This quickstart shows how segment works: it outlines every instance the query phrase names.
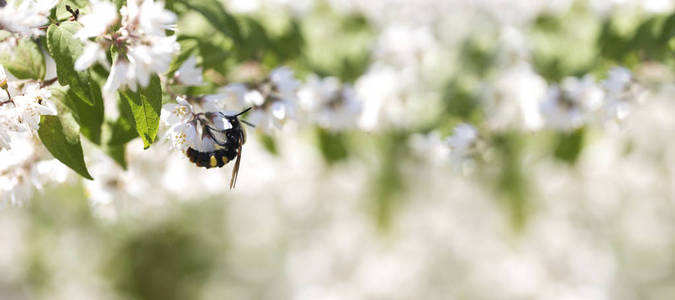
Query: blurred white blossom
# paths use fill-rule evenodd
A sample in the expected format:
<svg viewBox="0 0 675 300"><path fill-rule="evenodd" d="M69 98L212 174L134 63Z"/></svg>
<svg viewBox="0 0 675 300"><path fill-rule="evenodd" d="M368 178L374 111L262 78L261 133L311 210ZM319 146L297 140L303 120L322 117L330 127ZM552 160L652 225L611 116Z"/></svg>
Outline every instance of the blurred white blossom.
<svg viewBox="0 0 675 300"><path fill-rule="evenodd" d="M204 84L202 74L202 70L199 66L198 68L197 65L196 57L193 55L186 60L176 72L175 77L180 84L191 86L198 86Z"/></svg>
<svg viewBox="0 0 675 300"><path fill-rule="evenodd" d="M43 35L47 31L39 28L48 23L50 11L59 1L57 0L9 0L0 9L0 28L10 32L28 36L36 36Z"/></svg>
<svg viewBox="0 0 675 300"><path fill-rule="evenodd" d="M361 104L353 88L349 85L343 85L337 78L331 77L327 77L322 79L315 75L308 76L307 82L298 90L298 105L305 115L308 122L315 123L321 127L336 131L351 128L357 128L361 110Z"/></svg>

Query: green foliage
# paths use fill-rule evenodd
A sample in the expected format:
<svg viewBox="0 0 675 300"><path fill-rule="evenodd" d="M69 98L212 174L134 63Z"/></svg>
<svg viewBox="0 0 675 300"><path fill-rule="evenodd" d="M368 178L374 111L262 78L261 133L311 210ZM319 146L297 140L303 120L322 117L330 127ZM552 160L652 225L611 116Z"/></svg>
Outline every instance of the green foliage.
<svg viewBox="0 0 675 300"><path fill-rule="evenodd" d="M119 164L122 168L126 169L125 148L126 143L139 136L138 134L127 118L123 117L119 117L115 122L107 120L103 126L102 135L102 149Z"/></svg>
<svg viewBox="0 0 675 300"><path fill-rule="evenodd" d="M239 25L235 17L227 12L220 1L214 0L177 0L176 2L183 4L189 8L196 11L205 17L213 26L216 29L226 36L232 39L237 44L242 41Z"/></svg>
<svg viewBox="0 0 675 300"><path fill-rule="evenodd" d="M170 65L169 69L166 73L168 78L171 78L175 73L182 65L186 61L191 57L194 53L197 48L197 44L194 40L184 39L180 41L180 51L172 61Z"/></svg>
<svg viewBox="0 0 675 300"><path fill-rule="evenodd" d="M68 85L74 94L82 101L86 102L87 104L94 105L94 101L101 98L100 90L95 86L91 86L93 81L89 70L79 71L74 71L74 62L79 57L83 50L83 44L72 36L82 27L76 22L65 22L59 25L50 25L47 31L47 47L51 56L54 58L57 68L57 75L59 83L64 86Z"/></svg>
<svg viewBox="0 0 675 300"><path fill-rule="evenodd" d="M57 159L85 178L89 179L93 179L89 173L85 164L79 134L79 128L72 115L66 112L60 112L58 116L42 116L38 132L40 139L49 152Z"/></svg>
<svg viewBox="0 0 675 300"><path fill-rule="evenodd" d="M572 76L588 72L597 56L598 51L594 44L600 33L601 26L597 17L586 10L581 8L573 8L569 13L560 16L544 15L538 17L530 32L533 43L533 60L536 71L550 82L556 82L567 76Z"/></svg>
<svg viewBox="0 0 675 300"><path fill-rule="evenodd" d="M139 87L137 91L125 90L119 92L120 98L122 102L123 111L128 119L131 120L134 127L143 141L145 149L149 148L151 144L155 141L158 132L162 101L162 93L160 80L157 75L153 75L148 86L144 88Z"/></svg>
<svg viewBox="0 0 675 300"><path fill-rule="evenodd" d="M407 134L403 132L390 132L379 137L378 143L379 161L379 168L375 177L374 188L375 195L374 200L374 213L377 224L380 229L385 230L389 228L399 200L398 195L403 192L404 184L404 179L401 173L401 159L406 152L407 138Z"/></svg>
<svg viewBox="0 0 675 300"><path fill-rule="evenodd" d="M41 50L39 48L38 44L29 38L23 38L18 41L18 45L13 51L0 53L0 63L14 76L19 79L31 79L40 80L44 79L45 73L45 60Z"/></svg>
<svg viewBox="0 0 675 300"><path fill-rule="evenodd" d="M330 11L324 11L302 21L302 33L306 43L303 60L303 64L309 69L321 76L333 75L347 82L352 82L365 72L369 64L374 32L367 20L362 16L338 17Z"/></svg>
<svg viewBox="0 0 675 300"><path fill-rule="evenodd" d="M602 57L612 61L630 66L634 65L641 61L649 60L662 61L675 67L675 50L670 43L675 37L675 13L668 16L653 16L636 23L632 30L621 29L618 23L622 21L617 19L610 19L605 22L602 27L602 31L598 39L598 44Z"/></svg>
<svg viewBox="0 0 675 300"><path fill-rule="evenodd" d="M345 134L338 132L332 132L326 129L322 128L316 128L317 140L319 148L325 160L328 164L332 164L348 158L348 146L345 140Z"/></svg>
<svg viewBox="0 0 675 300"><path fill-rule="evenodd" d="M279 151L277 146L276 141L273 136L266 134L259 134L258 136L260 141L265 149L270 153L274 155L279 155Z"/></svg>
<svg viewBox="0 0 675 300"><path fill-rule="evenodd" d="M559 133L557 137L557 143L554 152L554 156L558 159L562 161L566 162L570 164L574 164L579 156L583 148L583 144L586 130L583 127L568 133Z"/></svg>
<svg viewBox="0 0 675 300"><path fill-rule="evenodd" d="M220 261L217 259L221 249L222 239L213 239L214 236L223 236L220 230L223 226L218 219L223 207L201 203L200 207L188 207L183 209L184 215L174 216L140 230L133 230L116 238L118 243L107 261L106 272L116 288L132 299L162 300L179 299L198 299L203 286ZM210 232L209 228L215 228Z"/></svg>
<svg viewBox="0 0 675 300"><path fill-rule="evenodd" d="M527 195L526 176L523 170L521 153L524 146L523 137L516 133L505 133L494 137L492 141L497 151L501 163L500 170L497 180L497 187L502 196L503 204L509 215L511 224L513 228L518 230L524 228L527 220L527 212L528 208Z"/></svg>

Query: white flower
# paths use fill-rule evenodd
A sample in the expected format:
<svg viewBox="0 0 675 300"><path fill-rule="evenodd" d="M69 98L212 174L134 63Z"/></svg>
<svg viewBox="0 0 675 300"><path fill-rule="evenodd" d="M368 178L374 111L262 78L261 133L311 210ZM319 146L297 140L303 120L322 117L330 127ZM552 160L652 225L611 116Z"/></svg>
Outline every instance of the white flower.
<svg viewBox="0 0 675 300"><path fill-rule="evenodd" d="M197 149L201 149L201 142L199 137L197 133L196 124L193 122L188 122L184 123L179 123L170 128L166 135L170 141L174 149L181 151L185 151L189 147Z"/></svg>
<svg viewBox="0 0 675 300"><path fill-rule="evenodd" d="M259 91L255 90L251 90L251 91L246 92L244 96L244 101L247 105L260 106L265 102L265 98L264 97Z"/></svg>
<svg viewBox="0 0 675 300"><path fill-rule="evenodd" d="M539 129L543 126L544 121L540 111L540 102L546 93L547 85L544 79L535 72L529 64L523 62L504 70L498 77L493 86L484 88L487 92L484 98L484 107L486 111L486 115L489 116L488 123L491 128L501 130L511 128L515 128L529 130L535 130Z"/></svg>
<svg viewBox="0 0 675 300"><path fill-rule="evenodd" d="M177 104L171 103L165 104L162 108L162 116L166 116L165 124L172 126L176 124L181 122L185 122L192 118L193 110L192 105L187 102L184 97L176 97Z"/></svg>
<svg viewBox="0 0 675 300"><path fill-rule="evenodd" d="M5 70L3 66L1 64L0 66L0 89L6 89L7 87L7 75ZM0 92L0 97L4 97L6 96L4 92Z"/></svg>
<svg viewBox="0 0 675 300"><path fill-rule="evenodd" d="M450 149L439 133L435 131L425 134L414 134L410 137L409 144L416 156L432 163L440 163L447 162L450 156Z"/></svg>
<svg viewBox="0 0 675 300"><path fill-rule="evenodd" d="M578 128L592 121L593 115L599 108L602 104L604 93L596 83L592 75L586 75L580 80L574 77L568 77L564 79L560 87L554 85L550 87L544 100L541 106L541 111L548 125L554 128L566 130L570 130Z"/></svg>
<svg viewBox="0 0 675 300"><path fill-rule="evenodd" d="M630 112L633 105L640 100L643 93L643 91L641 87L633 82L632 75L629 69L621 67L616 67L609 70L607 78L601 83L606 93L603 105L603 109L605 113L605 118L609 120L622 120L626 118Z"/></svg>
<svg viewBox="0 0 675 300"><path fill-rule="evenodd" d="M631 71L623 67L614 67L608 71L608 77L601 83L611 97L622 93L630 82L632 77Z"/></svg>
<svg viewBox="0 0 675 300"><path fill-rule="evenodd" d="M119 59L111 68L109 75L103 88L104 92L109 93L113 93L123 84L127 84L131 85L135 91L135 81L133 81L133 69L129 69L129 63L123 59Z"/></svg>
<svg viewBox="0 0 675 300"><path fill-rule="evenodd" d="M474 143L478 136L476 128L468 124L463 123L455 126L453 135L445 140L454 153L465 153L469 152L470 148Z"/></svg>
<svg viewBox="0 0 675 300"><path fill-rule="evenodd" d="M164 30L175 28L176 17L174 13L164 9L164 3L160 1L155 3L153 0L145 0L139 5L140 0L131 0L127 2L127 6L122 8L123 22L134 27L137 25L141 28L133 28L141 31L146 34L151 35L164 35Z"/></svg>
<svg viewBox="0 0 675 300"><path fill-rule="evenodd" d="M478 133L475 127L471 125L462 123L455 127L453 135L449 137L445 141L450 150L450 160L453 167L460 170L465 173L470 172L473 168L474 165L473 154L476 150L476 145L478 138Z"/></svg>
<svg viewBox="0 0 675 300"><path fill-rule="evenodd" d="M315 75L311 75L305 85L298 91L298 106L305 112L307 121L315 123L325 128L333 130L339 130L355 126L360 118L361 104L357 97L353 88L350 85L342 86L337 78L329 77L322 79Z"/></svg>
<svg viewBox="0 0 675 300"><path fill-rule="evenodd" d="M58 0L22 0L24 1L8 0L4 7L0 7L0 27L11 32L24 35L42 35L45 33L39 27L48 23L48 18L50 11L58 2Z"/></svg>
<svg viewBox="0 0 675 300"><path fill-rule="evenodd" d="M78 71L82 71L88 68L96 62L100 62L105 65L109 65L106 59L106 54L104 46L98 43L91 42L87 42L85 47L81 55L77 59L74 65L74 69Z"/></svg>
<svg viewBox="0 0 675 300"><path fill-rule="evenodd" d="M11 138L9 135L9 129L4 126L3 117L4 116L0 115L0 150L5 149L11 149Z"/></svg>
<svg viewBox="0 0 675 300"><path fill-rule="evenodd" d="M269 77L270 81L275 85L278 92L283 96L294 95L301 83L295 78L293 72L290 68L286 67L280 67L271 71Z"/></svg>
<svg viewBox="0 0 675 300"><path fill-rule="evenodd" d="M29 84L24 89L24 95L14 97L14 101L17 109L21 110L21 120L30 130L35 131L39 129L40 115L56 115L57 113L54 104L48 100L51 94L47 88L39 88L39 84Z"/></svg>
<svg viewBox="0 0 675 300"><path fill-rule="evenodd" d="M179 69L175 74L176 77L181 84L191 86L198 86L203 84L202 69L196 66L196 57L193 55L183 63Z"/></svg>
<svg viewBox="0 0 675 300"><path fill-rule="evenodd" d="M179 50L179 45L176 41L176 35L167 37L161 36L148 36L145 40L129 46L128 51L128 58L131 66L135 71L135 77L143 88L149 84L151 73L162 73L167 71L169 67L174 54Z"/></svg>
<svg viewBox="0 0 675 300"><path fill-rule="evenodd" d="M107 31L109 27L116 23L118 19L118 14L115 5L107 1L92 0L90 4L90 12L79 17L78 21L84 26L75 34L75 37L84 40L89 38L102 36Z"/></svg>

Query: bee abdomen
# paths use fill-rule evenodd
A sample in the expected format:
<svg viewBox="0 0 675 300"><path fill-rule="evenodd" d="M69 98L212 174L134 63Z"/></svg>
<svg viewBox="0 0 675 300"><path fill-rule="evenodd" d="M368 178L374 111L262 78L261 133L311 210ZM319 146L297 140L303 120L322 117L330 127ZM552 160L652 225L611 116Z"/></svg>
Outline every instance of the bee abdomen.
<svg viewBox="0 0 675 300"><path fill-rule="evenodd" d="M219 168L225 165L236 156L236 151L228 151L224 149L217 150L210 152L201 152L196 150L192 148L188 148L186 152L187 157L195 164L200 167L209 168L217 167Z"/></svg>

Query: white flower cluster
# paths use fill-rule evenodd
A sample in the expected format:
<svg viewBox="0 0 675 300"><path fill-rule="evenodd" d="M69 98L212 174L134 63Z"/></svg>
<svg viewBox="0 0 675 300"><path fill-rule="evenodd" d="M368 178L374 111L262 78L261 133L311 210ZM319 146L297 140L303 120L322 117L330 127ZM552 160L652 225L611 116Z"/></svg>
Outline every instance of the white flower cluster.
<svg viewBox="0 0 675 300"><path fill-rule="evenodd" d="M453 130L453 134L443 139L437 131L433 131L427 134L412 134L409 144L414 153L419 157L433 163L448 164L457 170L463 173L470 172L473 168L476 156L479 154L480 138L477 130L473 125L462 123L455 126Z"/></svg>
<svg viewBox="0 0 675 300"><path fill-rule="evenodd" d="M42 88L38 82L26 82L13 80L0 64L0 205L5 203L20 204L25 200L30 198L36 188L40 190L45 182L64 182L68 175L68 168L56 160L49 158L44 148L39 146L39 142L36 135L39 125L41 115L57 115L56 106L48 98L52 96L47 88Z"/></svg>
<svg viewBox="0 0 675 300"><path fill-rule="evenodd" d="M48 18L50 11L59 1L57 0L9 0L0 7L0 29L8 31L12 33L28 36L38 36L44 34L44 30L39 28L49 22Z"/></svg>
<svg viewBox="0 0 675 300"><path fill-rule="evenodd" d="M198 86L204 84L203 79L202 73L202 69L197 66L197 62L196 57L193 55L187 59L175 73L174 76L176 83L188 86Z"/></svg>
<svg viewBox="0 0 675 300"><path fill-rule="evenodd" d="M322 79L315 75L310 75L305 85L296 79L292 70L286 67L281 67L271 71L268 77L260 83L249 85L241 83L232 83L222 88L218 94L206 96L206 100L211 102L222 110L226 109L239 111L251 107L252 111L247 115L247 120L263 132L270 133L284 128L290 123L298 124L300 123L315 124L331 130L342 130L356 125L360 116L361 105L353 89L348 85L342 85L337 78L330 77Z"/></svg>
<svg viewBox="0 0 675 300"><path fill-rule="evenodd" d="M178 96L176 104L171 103L163 105L162 113L164 124L169 128L166 134L166 138L170 140L174 149L181 151L185 151L189 147L201 152L210 152L216 150L216 146L218 142L223 142L224 136L215 136L221 134L218 132L232 128L232 124L227 120L226 116L234 115L237 113L220 110L213 100L207 98L195 99L195 105L193 105L184 98ZM210 132L207 127L212 129Z"/></svg>
<svg viewBox="0 0 675 300"><path fill-rule="evenodd" d="M610 70L607 79L598 84L592 75L587 75L582 78L569 77L564 79L560 85L552 85L549 89L545 99L541 105L541 113L549 126L556 129L571 130L587 125L609 121L619 121L625 119L630 112L632 106L638 101L641 94L641 88L631 80L632 76L630 71L621 67L617 67Z"/></svg>
<svg viewBox="0 0 675 300"><path fill-rule="evenodd" d="M4 148L11 149L11 140L14 135L26 132L33 135L39 128L40 115L56 115L56 107L49 99L51 95L50 91L46 88L41 87L39 83L35 82L21 82L14 80L10 81L3 67L0 64L0 150Z"/></svg>
<svg viewBox="0 0 675 300"><path fill-rule="evenodd" d="M165 30L175 30L176 15L165 9L163 3L152 0L130 0L118 13L113 3L102 1L91 1L91 13L80 18L83 28L76 33L77 37L86 42L85 50L75 63L75 70L84 70L96 62L107 65L106 52L111 46L115 47L117 57L110 70L109 76L104 86L104 93L109 95L121 87L126 86L135 91L138 83L143 87L149 85L151 73L161 73L166 72L174 54L180 49L175 35L167 36ZM119 18L122 24L117 30L113 31L113 25L117 24Z"/></svg>
<svg viewBox="0 0 675 300"><path fill-rule="evenodd" d="M361 103L354 90L349 84L341 85L339 79L332 77L328 77L322 79L315 75L311 75L306 82L300 89L298 93L298 104L308 122L330 130L337 131L351 128L355 128L358 124L361 112Z"/></svg>

